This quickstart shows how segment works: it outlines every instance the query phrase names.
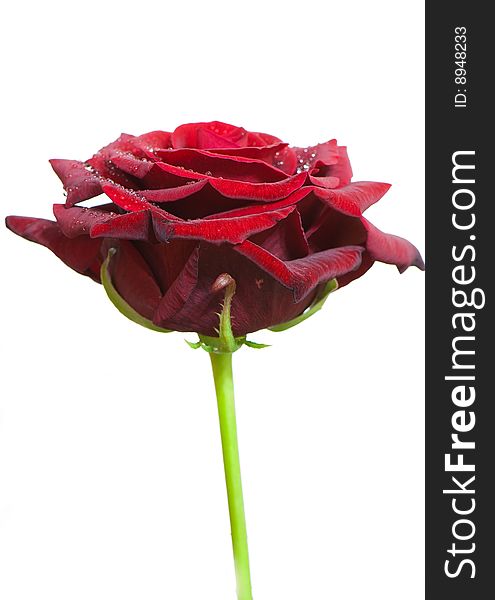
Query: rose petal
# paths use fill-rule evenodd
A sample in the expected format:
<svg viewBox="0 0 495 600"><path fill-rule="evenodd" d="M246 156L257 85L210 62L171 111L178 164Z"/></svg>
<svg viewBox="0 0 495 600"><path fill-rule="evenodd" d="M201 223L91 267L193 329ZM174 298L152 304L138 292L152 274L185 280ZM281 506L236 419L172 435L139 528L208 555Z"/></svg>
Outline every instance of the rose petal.
<svg viewBox="0 0 495 600"><path fill-rule="evenodd" d="M202 134L209 132L218 138L225 140L234 147L244 145L243 142L247 136L246 130L242 128L218 121L202 122L186 124L182 125L175 129L171 136L173 148L205 148L200 142L208 143L211 138L203 137L202 140L198 139L198 135L201 130Z"/></svg>
<svg viewBox="0 0 495 600"><path fill-rule="evenodd" d="M325 176L319 177L311 172L317 172L317 169L313 169L309 174L309 179L314 185L319 186L330 189L336 188L340 183L339 178L331 176Z"/></svg>
<svg viewBox="0 0 495 600"><path fill-rule="evenodd" d="M284 199L264 204L257 204L228 211L206 217L207 218L230 218L258 214L268 211L300 203L311 194L320 202L344 214L357 217L361 216L362 211L382 197L390 186L386 184L371 182L357 182L346 187L333 190L322 189L315 186L307 186L301 187ZM306 220L314 226L316 222L316 213L321 212L321 208L312 212L311 216Z"/></svg>
<svg viewBox="0 0 495 600"><path fill-rule="evenodd" d="M313 186L302 187L300 191L308 189L310 193L301 198L301 199L297 204L298 210L301 216L302 225L306 235L311 229L314 224L318 222L322 214L328 207L315 195Z"/></svg>
<svg viewBox="0 0 495 600"><path fill-rule="evenodd" d="M274 135L258 132L247 132L246 141L246 146L262 146L271 145L282 141Z"/></svg>
<svg viewBox="0 0 495 600"><path fill-rule="evenodd" d="M164 168L169 166L161 162L155 162L150 170L142 179L138 181L140 189L168 189L191 184L195 181L205 179L204 176L195 174L179 167Z"/></svg>
<svg viewBox="0 0 495 600"><path fill-rule="evenodd" d="M112 184L107 183L101 187L106 195L118 206L127 211L134 212L139 212L145 210L149 210L152 214L156 215L164 220L181 220L180 218L162 209L151 204L137 192Z"/></svg>
<svg viewBox="0 0 495 600"><path fill-rule="evenodd" d="M197 247L197 242L193 240L174 239L165 244L136 241L134 243L150 268L163 294L167 291L178 276L186 263L195 247Z"/></svg>
<svg viewBox="0 0 495 600"><path fill-rule="evenodd" d="M91 237L97 238L101 237L116 238L127 240L140 240L147 241L152 243L157 242L152 225L152 220L150 210L145 210L117 215L106 221L94 224L91 228L90 233Z"/></svg>
<svg viewBox="0 0 495 600"><path fill-rule="evenodd" d="M277 153L284 150L288 147L288 144L283 142L278 142L270 145L260 146L251 146L228 148L220 148L214 149L214 153L217 154L229 156L238 156L246 158L256 159L270 164L274 164Z"/></svg>
<svg viewBox="0 0 495 600"><path fill-rule="evenodd" d="M158 150L154 153L166 164L185 169L190 172L204 176L231 179L256 183L279 181L287 176L284 172L260 160L238 156L231 156L224 154L217 154L205 150L195 149L172 149L170 150Z"/></svg>
<svg viewBox="0 0 495 600"><path fill-rule="evenodd" d="M238 147L236 143L223 136L219 135L213 131L202 128L200 128L197 133L197 138L198 148L205 149L229 148L234 147Z"/></svg>
<svg viewBox="0 0 495 600"><path fill-rule="evenodd" d="M188 190L183 190L184 187L189 187L198 190L182 198L170 199L165 203L160 203L158 206L185 220L194 220L206 218L217 218L217 214L238 208L245 207L247 203L243 200L228 198L224 196L210 186L208 180L204 180L179 188L175 188L180 192L176 195L183 195ZM159 199L168 196L167 192L173 190L165 190L163 196L159 190L145 190L143 194L140 190L139 194L151 202L156 203Z"/></svg>
<svg viewBox="0 0 495 600"><path fill-rule="evenodd" d="M102 193L101 186L101 179L92 169L80 161L60 159L50 159L50 163L53 169L62 182L65 190L67 191L67 205L71 206L77 203L94 197Z"/></svg>
<svg viewBox="0 0 495 600"><path fill-rule="evenodd" d="M338 162L327 167L326 175L338 178L340 181L340 185L348 185L351 181L353 175L351 165L348 157L347 150L346 146L337 146L337 150L339 157Z"/></svg>
<svg viewBox="0 0 495 600"><path fill-rule="evenodd" d="M307 230L306 235L310 247L313 252L319 252L331 248L336 248L341 246L358 245L364 245L366 240L366 231L359 217L350 216L327 205L314 221L311 227Z"/></svg>
<svg viewBox="0 0 495 600"><path fill-rule="evenodd" d="M265 146L249 146L237 148L221 149L214 150L218 154L223 154L231 156L241 156L247 158L252 158L263 161L273 166L287 174L291 175L295 172L297 161L294 151L285 143L276 143Z"/></svg>
<svg viewBox="0 0 495 600"><path fill-rule="evenodd" d="M144 209L149 209L153 206L141 196L135 192L114 184L106 183L102 188L105 194L118 206L127 211L133 212L134 211L141 211Z"/></svg>
<svg viewBox="0 0 495 600"><path fill-rule="evenodd" d="M238 208L219 213L205 217L206 219L219 218L230 218L254 215L272 211L295 205L308 195L313 191L313 187L306 186L298 189L281 200L264 204L252 204L248 206L242 206Z"/></svg>
<svg viewBox="0 0 495 600"><path fill-rule="evenodd" d="M332 138L332 140L313 146L304 147L292 147L298 162L298 166L307 170L314 166L318 166L318 163L323 166L335 165L339 159L339 153L336 140Z"/></svg>
<svg viewBox="0 0 495 600"><path fill-rule="evenodd" d="M252 216L216 219L167 222L159 222L155 219L155 232L159 240L165 242L174 238L190 238L202 240L214 243L221 243L228 242L234 244L240 243L255 233L271 228L279 221L285 218L294 210L293 206Z"/></svg>
<svg viewBox="0 0 495 600"><path fill-rule="evenodd" d="M57 223L49 220L29 217L9 216L6 220L6 225L10 230L24 238L44 246L48 248L67 265L79 273L86 275L99 282L99 271L102 261L100 255L101 240L94 240L85 235L72 239L65 236Z"/></svg>
<svg viewBox="0 0 495 600"><path fill-rule="evenodd" d="M153 276L146 262L132 242L119 240L115 240L116 253L112 259L109 266L112 282L117 291L132 308L147 319L151 320L161 299L161 291Z"/></svg>
<svg viewBox="0 0 495 600"><path fill-rule="evenodd" d="M208 183L208 179L202 179L191 183L170 188L165 188L153 190L140 190L139 193L142 197L151 202L156 202L160 203L173 202L190 196L203 189Z"/></svg>
<svg viewBox="0 0 495 600"><path fill-rule="evenodd" d="M303 185L306 179L306 173L301 173L276 182L268 183L256 183L218 178L213 177L206 175L188 171L181 167L178 167L160 162L155 164L168 173L179 176L185 176L185 174L192 179L207 179L212 187L226 197L256 201L265 201L263 202L278 200L285 197Z"/></svg>
<svg viewBox="0 0 495 600"><path fill-rule="evenodd" d="M148 151L156 149L165 149L171 147L171 133L158 130L156 130L137 136L132 142L135 147Z"/></svg>
<svg viewBox="0 0 495 600"><path fill-rule="evenodd" d="M159 320L158 313L155 322L159 326L180 331L194 331L207 335L216 336L219 323L218 318L223 298L222 292L212 293L212 285L220 274L227 273L236 280L236 293L233 298L231 318L234 335L238 336L289 320L300 314L312 301L316 292L310 292L302 301L295 303L292 291L280 283L250 260L234 250L229 245L217 246L201 242L199 252L198 272L186 277L183 283L185 289L180 301L164 314L167 320ZM165 309L171 302L164 297L162 303Z"/></svg>
<svg viewBox="0 0 495 600"><path fill-rule="evenodd" d="M382 198L391 186L386 183L372 182L365 181L361 182L355 182L343 187L331 190L323 190L319 189L315 190L315 195L323 200L328 205L345 214L355 216L359 216L368 208Z"/></svg>
<svg viewBox="0 0 495 600"><path fill-rule="evenodd" d="M362 255L362 261L359 267L355 270L338 277L337 280L339 289L364 275L373 265L375 261L371 257L368 252L364 251Z"/></svg>
<svg viewBox="0 0 495 600"><path fill-rule="evenodd" d="M259 246L248 240L234 248L239 252L250 259L256 264L269 273L284 285L293 291L295 302L301 300L318 284L354 270L360 265L363 248L358 246L346 246L315 253L307 257L285 262L277 258Z"/></svg>
<svg viewBox="0 0 495 600"><path fill-rule="evenodd" d="M136 140L136 136L130 134L122 133L117 139L100 149L93 157L102 157L106 158L112 153L116 151L125 152L131 152L135 148Z"/></svg>
<svg viewBox="0 0 495 600"><path fill-rule="evenodd" d="M300 214L296 207L292 207L294 210L284 219L279 222L273 227L260 233L250 236L250 240L280 259L285 261L292 260L304 257L309 254L309 246L303 230Z"/></svg>
<svg viewBox="0 0 495 600"><path fill-rule="evenodd" d="M179 312L189 298L198 280L199 247L196 247L192 252L187 262L175 280L162 298L156 310L153 321L157 324L167 321L173 315Z"/></svg>
<svg viewBox="0 0 495 600"><path fill-rule="evenodd" d="M71 239L81 235L89 235L94 225L105 222L113 218L117 214L112 211L116 209L114 204L103 205L96 208L70 207L60 204L53 204L53 212L59 226L63 234Z"/></svg>
<svg viewBox="0 0 495 600"><path fill-rule="evenodd" d="M395 264L401 273L406 270L409 266L415 266L424 271L425 266L422 258L416 247L408 241L400 237L382 232L362 216L361 220L367 232L366 248L372 258L381 262L391 264Z"/></svg>
<svg viewBox="0 0 495 600"><path fill-rule="evenodd" d="M233 198L240 198L248 200L268 202L283 199L303 185L306 179L306 173L300 173L300 174L289 177L281 181L270 183L252 183L248 182L223 179L210 179L210 185L225 196Z"/></svg>
<svg viewBox="0 0 495 600"><path fill-rule="evenodd" d="M109 155L109 159L113 165L123 172L136 178L141 179L148 175L154 165L154 163L147 159L135 157L132 153L125 153L118 151L120 152L114 152Z"/></svg>
<svg viewBox="0 0 495 600"><path fill-rule="evenodd" d="M135 136L127 134L121 134L118 139L101 149L89 159L86 162L95 172L100 177L132 189L136 189L136 184L134 179L121 171L112 164L110 160L110 155L116 152L123 152L121 153L132 152L135 148Z"/></svg>
<svg viewBox="0 0 495 600"><path fill-rule="evenodd" d="M114 169L113 175L113 179L117 180L116 173L119 172L121 177L131 176L132 182L129 188L134 190L142 188L161 189L167 189L184 186L192 181L191 174L183 168L179 167L179 170L174 173L167 172L159 167L159 162L156 162L158 157L150 152L151 160L145 156L137 157L130 153L124 153L120 151L113 151L108 154L106 163L108 167ZM122 187L129 187L129 185L125 185Z"/></svg>
<svg viewBox="0 0 495 600"><path fill-rule="evenodd" d="M171 175L178 178L183 178L179 185L185 185L188 181L197 180L208 180L210 177L202 173L199 173L185 169L183 166L177 166L166 163L162 161L154 163L156 167L168 175ZM162 187L172 187L167 185ZM152 186L155 187L161 187L159 186Z"/></svg>

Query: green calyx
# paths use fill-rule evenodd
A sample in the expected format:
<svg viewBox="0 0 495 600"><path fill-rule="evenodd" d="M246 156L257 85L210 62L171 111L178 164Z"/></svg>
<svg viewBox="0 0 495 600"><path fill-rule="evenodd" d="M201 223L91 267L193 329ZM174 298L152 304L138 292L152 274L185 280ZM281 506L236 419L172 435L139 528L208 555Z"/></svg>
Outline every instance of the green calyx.
<svg viewBox="0 0 495 600"><path fill-rule="evenodd" d="M170 333L171 330L164 329L157 326L151 321L142 316L129 305L116 290L112 282L109 270L111 260L118 250L115 248L110 248L106 258L101 267L100 274L101 282L109 298L114 305L122 314L135 323L151 330L163 333Z"/></svg>
<svg viewBox="0 0 495 600"><path fill-rule="evenodd" d="M200 339L196 342L190 342L189 340L185 340L188 345L193 349L197 349L201 348L209 353L227 353L236 351L243 346L243 345L253 349L261 349L270 347L269 344L258 343L250 340L247 340L245 336L234 338L236 346L235 350L230 351L221 349L220 338L201 335L198 334Z"/></svg>

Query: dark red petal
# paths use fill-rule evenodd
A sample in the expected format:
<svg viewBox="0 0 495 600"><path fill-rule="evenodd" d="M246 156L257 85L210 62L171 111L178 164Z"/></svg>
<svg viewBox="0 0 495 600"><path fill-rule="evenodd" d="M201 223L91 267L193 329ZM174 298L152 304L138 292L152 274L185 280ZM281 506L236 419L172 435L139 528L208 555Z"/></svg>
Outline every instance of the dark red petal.
<svg viewBox="0 0 495 600"><path fill-rule="evenodd" d="M176 187L148 190L140 190L139 193L142 197L151 202L165 203L166 202L173 202L187 197L203 189L208 183L208 179L203 179L183 185L180 185Z"/></svg>
<svg viewBox="0 0 495 600"><path fill-rule="evenodd" d="M331 248L335 248L352 245L364 245L366 238L366 230L361 221L360 217L349 216L332 207L326 206L306 232L306 236L310 247L313 252L318 252Z"/></svg>
<svg viewBox="0 0 495 600"><path fill-rule="evenodd" d="M313 183L327 187L333 188L337 178L341 186L349 184L352 176L352 172L349 160L347 154L346 147L337 146L334 139L329 142L306 148L294 148L298 159L297 163L298 171L304 170L310 172L311 176L316 178Z"/></svg>
<svg viewBox="0 0 495 600"><path fill-rule="evenodd" d="M163 181L164 177L163 172L153 166L157 159L154 151L164 151L170 148L170 134L166 132L154 131L137 137L124 134L122 134L119 139L103 148L88 161L100 174L120 185L134 189L140 187L139 182L135 178L146 180L145 187L168 187L177 184L177 179L168 177ZM159 181L153 181L158 177Z"/></svg>
<svg viewBox="0 0 495 600"><path fill-rule="evenodd" d="M301 216L302 224L306 237L308 232L319 219L323 212L327 211L327 206L313 193L314 187L306 186L300 190L309 189L310 193L301 198L301 199L297 204L298 210Z"/></svg>
<svg viewBox="0 0 495 600"><path fill-rule="evenodd" d="M175 129L171 136L173 148L204 148L203 143L208 143L212 139L204 137L198 140L199 131L203 132L201 135L211 132L216 139L221 138L234 146L245 145L243 142L248 134L245 129L217 121L211 122L202 122L186 124L182 125Z"/></svg>
<svg viewBox="0 0 495 600"><path fill-rule="evenodd" d="M120 185L134 189L136 185L133 178L122 172L111 163L109 159L111 154L118 152L131 152L135 147L135 136L127 134L122 134L118 139L101 149L85 162L96 171L96 174L103 178L108 179Z"/></svg>
<svg viewBox="0 0 495 600"><path fill-rule="evenodd" d="M146 262L132 242L115 240L116 253L110 263L110 271L112 282L118 292L131 307L147 319L151 320L161 299L161 291Z"/></svg>
<svg viewBox="0 0 495 600"><path fill-rule="evenodd" d="M113 165L123 172L139 179L146 177L154 166L154 163L145 158L138 158L133 155L134 154L117 151L118 152L113 152L109 155L109 159Z"/></svg>
<svg viewBox="0 0 495 600"><path fill-rule="evenodd" d="M282 200L265 204L256 204L231 210L205 218L230 218L258 214L268 211L281 208L299 203L312 193L322 203L344 214L357 217L361 216L363 210L378 200L387 190L390 186L386 184L370 182L358 182L345 187L332 190L323 189L313 186L303 186ZM315 224L313 216L309 220L314 227Z"/></svg>
<svg viewBox="0 0 495 600"><path fill-rule="evenodd" d="M94 225L106 222L117 215L112 211L116 209L115 204L109 204L97 207L98 208L67 207L61 204L55 204L53 207L53 212L59 226L63 234L71 239L81 235L89 235Z"/></svg>
<svg viewBox="0 0 495 600"><path fill-rule="evenodd" d="M130 152L135 148L136 140L136 136L129 134L122 133L118 138L106 146L100 149L92 158L97 158L97 160L102 157L106 159L112 153L116 151L126 152Z"/></svg>
<svg viewBox="0 0 495 600"><path fill-rule="evenodd" d="M107 184L101 186L106 195L118 206L127 211L134 212L139 212L144 210L148 210L153 214L158 216L165 220L181 220L180 218L158 207L156 207L150 203L137 192L112 184Z"/></svg>
<svg viewBox="0 0 495 600"><path fill-rule="evenodd" d="M80 161L60 159L50 159L50 163L53 169L62 182L67 194L67 205L71 206L77 203L94 197L102 193L101 186L101 181L97 174L89 167Z"/></svg>
<svg viewBox="0 0 495 600"><path fill-rule="evenodd" d="M97 223L93 225L90 231L91 237L98 238L102 237L109 238L117 238L125 240L141 240L155 242L156 240L154 233L150 211L145 209L145 210L118 215L104 222Z"/></svg>
<svg viewBox="0 0 495 600"><path fill-rule="evenodd" d="M273 135L259 132L247 132L247 135L245 145L250 146L264 146L273 144L281 142L281 140Z"/></svg>
<svg viewBox="0 0 495 600"><path fill-rule="evenodd" d="M134 183L130 186L132 190L149 188L155 190L170 190L172 194L174 188L183 188L178 194L188 195L186 185L191 184L196 180L204 178L202 174L194 173L181 166L170 169L164 169L159 167L167 166L160 162L155 162L145 157L137 157L130 153L123 153L119 151L111 154L107 164L117 169L122 176L131 176ZM154 160L156 161L157 157L153 156ZM205 185L207 179L203 179ZM157 149L157 153L161 152ZM122 187L129 187L126 185Z"/></svg>
<svg viewBox="0 0 495 600"><path fill-rule="evenodd" d="M149 243L145 241L137 241L133 243L138 249L150 268L163 294L167 291L178 276L189 258L193 249L197 246L197 242L193 240L174 239L167 243Z"/></svg>
<svg viewBox="0 0 495 600"><path fill-rule="evenodd" d="M71 239L63 234L58 224L49 220L16 216L9 216L6 220L6 225L10 230L24 238L44 246L48 248L67 265L78 272L99 281L99 271L101 264L100 250L101 240L95 240L86 235Z"/></svg>
<svg viewBox="0 0 495 600"><path fill-rule="evenodd" d="M325 176L319 177L313 173L317 171L317 169L313 169L309 174L309 179L314 185L323 187L324 188L332 189L338 187L340 183L339 178L331 176Z"/></svg>
<svg viewBox="0 0 495 600"><path fill-rule="evenodd" d="M95 173L103 180L107 180L130 189L135 189L138 187L135 181L129 176L120 170L102 156L95 155L87 161L87 164L91 166Z"/></svg>
<svg viewBox="0 0 495 600"><path fill-rule="evenodd" d="M165 163L166 162L160 161L155 163L155 166L169 176L171 176L182 179L178 185L185 185L188 181L195 180L207 180L210 178L204 174L191 171L187 170L182 166L177 166ZM161 187L157 185L155 186L149 186L155 188ZM168 185L162 187L172 187Z"/></svg>
<svg viewBox="0 0 495 600"><path fill-rule="evenodd" d="M282 199L288 196L302 186L306 179L306 173L301 173L280 181L269 183L253 183L223 179L210 179L210 185L226 197L235 198L240 198L248 200L268 202Z"/></svg>
<svg viewBox="0 0 495 600"><path fill-rule="evenodd" d="M257 183L279 181L287 176L284 172L260 160L238 156L231 156L224 154L217 154L206 150L194 149L174 149L170 150L156 150L155 155L167 164L184 169L190 172L203 176L223 178Z"/></svg>
<svg viewBox="0 0 495 600"><path fill-rule="evenodd" d="M178 187L190 184L197 180L206 179L201 175L195 174L179 167L173 167L160 162L155 162L149 172L141 180L137 180L139 188L146 189L158 189Z"/></svg>
<svg viewBox="0 0 495 600"><path fill-rule="evenodd" d="M357 269L353 271L338 277L337 278L339 289L364 275L372 266L375 263L367 251L364 251L362 255L362 260L361 264Z"/></svg>
<svg viewBox="0 0 495 600"><path fill-rule="evenodd" d="M290 175L296 173L297 163L297 158L295 153L292 148L288 147L275 154L274 166L275 166L286 173Z"/></svg>
<svg viewBox="0 0 495 600"><path fill-rule="evenodd" d="M339 159L339 152L337 148L337 144L335 139L313 146L309 146L304 148L300 147L293 147L292 149L296 155L298 168L306 170L309 170L313 167L319 166L318 164L326 166L333 165L337 163Z"/></svg>
<svg viewBox="0 0 495 600"><path fill-rule="evenodd" d="M294 298L296 302L300 300L318 284L352 271L360 266L363 248L358 246L348 246L327 250L313 254L307 257L285 262L277 258L259 246L250 241L246 241L234 248L248 258L287 287L293 290Z"/></svg>
<svg viewBox="0 0 495 600"><path fill-rule="evenodd" d="M165 242L174 238L189 238L202 240L214 243L228 242L234 244L240 243L255 233L271 228L279 221L285 218L294 210L293 206L252 216L216 219L201 219L188 221L164 222L158 222L155 218L155 231L158 239Z"/></svg>
<svg viewBox="0 0 495 600"><path fill-rule="evenodd" d="M230 218L255 215L295 205L301 200L311 193L313 188L309 187L303 187L298 189L287 197L277 201L264 204L252 204L248 206L244 206L205 217L206 219L217 218Z"/></svg>
<svg viewBox="0 0 495 600"><path fill-rule="evenodd" d="M133 141L133 145L138 148L147 150L148 151L152 151L155 149L165 149L171 147L171 133L157 130L158 131L149 132L136 137Z"/></svg>
<svg viewBox="0 0 495 600"><path fill-rule="evenodd" d="M374 260L390 264L395 264L401 273L406 270L409 266L415 266L422 270L425 268L423 260L419 252L415 246L408 241L400 237L382 232L362 216L361 220L367 232L366 249Z"/></svg>
<svg viewBox="0 0 495 600"><path fill-rule="evenodd" d="M127 189L124 187L108 183L103 186L103 190L108 197L118 206L127 211L133 212L151 208L151 205L142 197L135 192Z"/></svg>
<svg viewBox="0 0 495 600"><path fill-rule="evenodd" d="M228 198L224 196L210 186L207 180L191 183L190 185L177 188L178 192L177 196L185 194L184 187L191 187L194 192L184 197L172 200L173 194L167 194L168 191L172 192L174 190L168 190L162 195L159 190L145 190L143 194L140 190L139 194L150 202L154 203L159 202L159 198L168 198L165 203L158 204L159 207L165 209L174 215L186 220L194 220L206 218L215 218L218 213L246 206L248 203L243 200Z"/></svg>
<svg viewBox="0 0 495 600"><path fill-rule="evenodd" d="M221 149L214 150L218 154L223 154L231 156L240 156L248 158L252 158L263 161L273 166L287 174L291 175L295 172L297 160L294 151L285 143L275 143L275 144L264 146L249 146L237 148Z"/></svg>
<svg viewBox="0 0 495 600"><path fill-rule="evenodd" d="M347 153L347 148L344 146L337 146L339 158L337 162L327 167L326 171L326 175L335 177L340 180L340 185L347 185L351 182L352 174L353 176L351 165Z"/></svg>
<svg viewBox="0 0 495 600"><path fill-rule="evenodd" d="M391 186L387 183L369 182L365 181L363 182L355 182L343 187L331 190L315 190L315 194L327 204L345 214L355 216L359 216L368 208L382 198Z"/></svg>
<svg viewBox="0 0 495 600"><path fill-rule="evenodd" d="M211 186L226 197L256 201L265 201L263 202L278 200L287 196L303 185L306 179L306 173L301 173L276 182L268 183L256 183L218 178L193 172L187 171L183 168L160 162L155 164L168 173L174 175L187 177L198 180L207 178Z"/></svg>
<svg viewBox="0 0 495 600"><path fill-rule="evenodd" d="M274 165L277 153L278 153L284 150L288 147L288 143L279 142L270 145L262 146L250 146L230 148L221 148L215 149L215 154L218 154L230 156L237 156L260 160Z"/></svg>
<svg viewBox="0 0 495 600"><path fill-rule="evenodd" d="M280 259L286 261L304 257L308 255L309 251L308 243L303 230L300 214L296 207L292 207L294 210L284 219L280 221L273 227L260 233L253 235L250 240Z"/></svg>
<svg viewBox="0 0 495 600"><path fill-rule="evenodd" d="M183 277L177 286L182 292L178 301L174 303L171 298L162 300L164 321L159 319L158 312L154 322L159 326L180 331L194 331L207 335L218 335L215 331L219 324L218 317L223 299L223 293L212 293L212 285L220 274L229 273L236 281L236 291L232 303L232 323L234 334L238 336L289 320L300 314L312 301L316 291L309 293L303 301L295 303L292 292L251 261L234 250L232 246L227 245L217 246L201 242L199 252L199 263L194 266L193 272Z"/></svg>
<svg viewBox="0 0 495 600"><path fill-rule="evenodd" d="M200 128L197 133L197 138L198 148L205 149L229 148L233 147L237 147L237 144L229 139L218 134L211 130Z"/></svg>
<svg viewBox="0 0 495 600"><path fill-rule="evenodd" d="M164 295L157 308L153 319L156 324L165 322L180 311L189 298L198 281L198 273L199 247L196 247L192 252L188 260L178 276ZM202 306L198 306L196 310L201 310Z"/></svg>

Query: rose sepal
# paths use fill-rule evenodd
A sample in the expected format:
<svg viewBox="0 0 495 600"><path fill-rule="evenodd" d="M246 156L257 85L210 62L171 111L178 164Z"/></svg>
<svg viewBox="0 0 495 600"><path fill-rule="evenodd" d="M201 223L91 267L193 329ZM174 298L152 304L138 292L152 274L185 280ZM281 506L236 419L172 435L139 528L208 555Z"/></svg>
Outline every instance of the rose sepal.
<svg viewBox="0 0 495 600"><path fill-rule="evenodd" d="M216 352L220 342L219 338L200 335L200 339L196 342L192 342L186 339L185 342L193 349L197 349L201 348L209 353ZM261 349L270 347L270 344L259 343L246 339L246 336L236 337L235 340L238 349L244 345L253 349Z"/></svg>

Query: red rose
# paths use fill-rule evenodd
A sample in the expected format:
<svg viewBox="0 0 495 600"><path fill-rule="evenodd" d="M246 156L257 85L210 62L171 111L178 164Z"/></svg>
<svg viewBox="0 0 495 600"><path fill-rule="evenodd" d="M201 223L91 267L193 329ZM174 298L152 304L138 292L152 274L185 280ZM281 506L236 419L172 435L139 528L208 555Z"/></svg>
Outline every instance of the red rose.
<svg viewBox="0 0 495 600"><path fill-rule="evenodd" d="M215 335L222 293L212 291L212 285L220 273L230 273L237 285L232 305L233 333L238 336L287 321L304 312L330 279L337 278L340 287L365 273L376 260L397 265L401 272L411 265L423 268L423 262L416 248L404 239L381 232L362 216L363 211L381 198L390 186L386 183L351 182L352 173L345 147L338 146L334 140L308 148L290 147L272 135L251 132L220 122L184 124L171 133L156 131L139 136L123 135L85 162L58 159L50 161L67 192L67 203L54 205L55 222L39 218L8 216L6 226L19 235L48 247L71 268L100 282L100 266L111 248L118 249L109 268L116 291L140 314L162 328ZM93 208L80 207L76 204L104 193L109 201Z"/></svg>

